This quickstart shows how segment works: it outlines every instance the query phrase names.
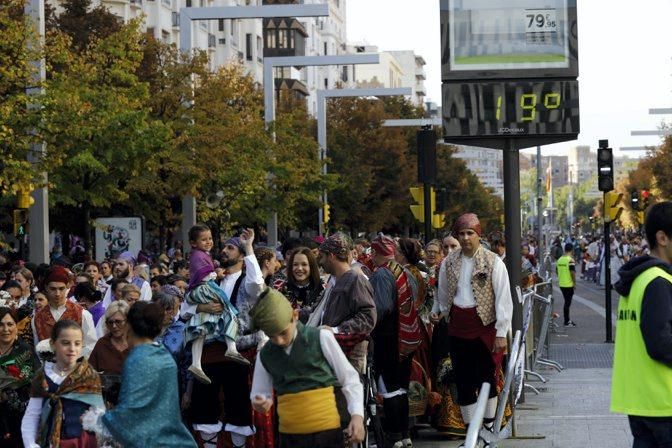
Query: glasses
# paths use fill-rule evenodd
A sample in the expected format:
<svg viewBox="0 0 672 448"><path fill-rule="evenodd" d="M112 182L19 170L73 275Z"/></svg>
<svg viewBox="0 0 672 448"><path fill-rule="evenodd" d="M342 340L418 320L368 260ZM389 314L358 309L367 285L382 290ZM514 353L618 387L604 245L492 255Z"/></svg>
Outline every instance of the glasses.
<svg viewBox="0 0 672 448"><path fill-rule="evenodd" d="M116 320L108 319L107 321L106 319L106 324L111 327L117 326L121 326L126 323L126 320L124 319Z"/></svg>

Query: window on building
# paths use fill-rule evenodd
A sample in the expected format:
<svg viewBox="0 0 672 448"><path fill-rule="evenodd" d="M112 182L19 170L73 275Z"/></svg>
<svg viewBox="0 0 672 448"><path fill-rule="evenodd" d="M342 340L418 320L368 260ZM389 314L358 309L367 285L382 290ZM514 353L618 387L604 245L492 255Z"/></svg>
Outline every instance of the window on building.
<svg viewBox="0 0 672 448"><path fill-rule="evenodd" d="M329 88L328 78L324 78L324 88L327 89Z"/></svg>
<svg viewBox="0 0 672 448"><path fill-rule="evenodd" d="M219 19L218 22L218 30L221 32L225 31L225 23L224 19Z"/></svg>
<svg viewBox="0 0 672 448"><path fill-rule="evenodd" d="M257 58L260 62L261 61L263 53L263 42L261 37L259 36L256 37L257 54Z"/></svg>
<svg viewBox="0 0 672 448"><path fill-rule="evenodd" d="M253 60L253 56L252 51L253 51L252 46L252 34L248 33L246 35L245 49L246 47L246 59L247 61L251 61Z"/></svg>
<svg viewBox="0 0 672 448"><path fill-rule="evenodd" d="M276 33L273 31L269 31L271 32L266 33L266 47L269 48L276 48Z"/></svg>
<svg viewBox="0 0 672 448"><path fill-rule="evenodd" d="M348 82L348 67L346 66L342 66L341 80L344 82Z"/></svg>
<svg viewBox="0 0 672 448"><path fill-rule="evenodd" d="M327 55L328 53L328 44L329 43L325 42L323 44L324 50L323 48L324 52L324 55Z"/></svg>
<svg viewBox="0 0 672 448"><path fill-rule="evenodd" d="M276 48L279 48L283 49L288 48L289 43L288 40L288 33L284 30L280 30L278 34L278 47Z"/></svg>
<svg viewBox="0 0 672 448"><path fill-rule="evenodd" d="M186 0L186 7L192 7L192 0Z"/></svg>

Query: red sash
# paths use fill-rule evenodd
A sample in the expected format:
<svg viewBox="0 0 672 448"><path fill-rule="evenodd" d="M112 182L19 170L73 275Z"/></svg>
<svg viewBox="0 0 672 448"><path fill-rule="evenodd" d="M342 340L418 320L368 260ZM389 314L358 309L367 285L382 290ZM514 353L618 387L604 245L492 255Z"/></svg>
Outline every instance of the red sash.
<svg viewBox="0 0 672 448"><path fill-rule="evenodd" d="M392 272L395 278L397 293L398 323L398 338L399 360L403 360L414 353L422 342L422 336L418 320L418 316L411 290L406 273L401 265L395 262L391 262L384 266L384 267Z"/></svg>
<svg viewBox="0 0 672 448"><path fill-rule="evenodd" d="M50 306L46 305L35 314L35 326L39 341L50 338L53 327L56 322L50 310ZM75 321L81 326L82 324L82 315L83 307L68 300L65 301L66 310L63 314L60 319L67 319Z"/></svg>

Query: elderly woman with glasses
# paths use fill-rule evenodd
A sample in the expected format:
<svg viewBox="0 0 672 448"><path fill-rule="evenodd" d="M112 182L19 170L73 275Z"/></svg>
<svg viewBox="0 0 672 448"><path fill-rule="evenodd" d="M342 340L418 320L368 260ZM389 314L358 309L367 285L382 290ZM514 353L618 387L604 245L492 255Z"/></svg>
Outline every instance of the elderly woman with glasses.
<svg viewBox="0 0 672 448"><path fill-rule="evenodd" d="M98 340L88 360L90 365L97 371L109 375L121 375L123 369L123 365L129 351L126 337L127 331L127 317L129 306L125 301L119 300L111 303L105 311L104 320L105 335Z"/></svg>

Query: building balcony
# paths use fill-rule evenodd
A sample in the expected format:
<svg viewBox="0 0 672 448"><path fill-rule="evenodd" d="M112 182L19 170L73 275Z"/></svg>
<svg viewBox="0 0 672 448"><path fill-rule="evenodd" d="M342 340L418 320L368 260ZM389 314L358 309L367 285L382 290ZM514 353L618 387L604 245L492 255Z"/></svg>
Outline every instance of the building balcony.
<svg viewBox="0 0 672 448"><path fill-rule="evenodd" d="M263 0L261 5L277 5L296 4L300 4L299 0Z"/></svg>
<svg viewBox="0 0 672 448"><path fill-rule="evenodd" d="M303 100L310 94L305 84L301 81L296 79L288 78L276 78L274 81L275 85L276 101L280 101L282 93L288 93L291 98L298 100Z"/></svg>
<svg viewBox="0 0 672 448"><path fill-rule="evenodd" d="M416 95L419 96L426 96L427 93L424 85L416 85L415 90Z"/></svg>
<svg viewBox="0 0 672 448"><path fill-rule="evenodd" d="M425 71L423 67L416 67L415 74L416 79L419 80L424 80L426 79L426 75Z"/></svg>
<svg viewBox="0 0 672 448"><path fill-rule="evenodd" d="M303 25L297 19L275 18L270 19L264 19L263 23L264 31L264 41L265 43L263 52L265 57L304 56L305 50L307 33Z"/></svg>

